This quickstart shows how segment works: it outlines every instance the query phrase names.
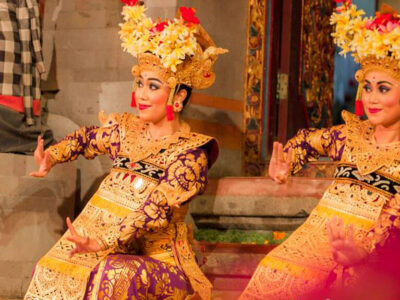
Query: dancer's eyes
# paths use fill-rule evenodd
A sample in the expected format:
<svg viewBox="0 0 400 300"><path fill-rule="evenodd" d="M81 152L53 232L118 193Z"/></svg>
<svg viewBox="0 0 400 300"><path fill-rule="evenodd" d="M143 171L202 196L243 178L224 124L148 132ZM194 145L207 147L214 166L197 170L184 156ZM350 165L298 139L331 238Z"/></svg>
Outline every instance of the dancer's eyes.
<svg viewBox="0 0 400 300"><path fill-rule="evenodd" d="M369 83L365 84L363 87L364 91L368 92L368 93L372 91L371 87Z"/></svg>
<svg viewBox="0 0 400 300"><path fill-rule="evenodd" d="M159 85L152 83L150 85L150 89L153 90L157 90L161 87Z"/></svg>
<svg viewBox="0 0 400 300"><path fill-rule="evenodd" d="M390 91L391 90L388 86L384 85L380 85L378 89L379 89L380 93L384 94Z"/></svg>

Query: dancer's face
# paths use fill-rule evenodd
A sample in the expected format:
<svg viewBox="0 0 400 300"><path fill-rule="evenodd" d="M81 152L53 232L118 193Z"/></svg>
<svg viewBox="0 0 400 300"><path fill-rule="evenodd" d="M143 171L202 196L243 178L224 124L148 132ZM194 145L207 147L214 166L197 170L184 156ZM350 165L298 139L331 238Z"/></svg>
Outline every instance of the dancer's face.
<svg viewBox="0 0 400 300"><path fill-rule="evenodd" d="M142 71L140 75L137 79L137 88L135 94L137 105L139 112L139 116L143 121L156 124L166 119L166 109L167 101L170 91L170 89L165 81L164 81L158 76L156 72L148 71Z"/></svg>
<svg viewBox="0 0 400 300"><path fill-rule="evenodd" d="M363 87L362 99L364 110L370 121L373 125L380 125L386 127L392 127L398 125L400 126L400 82L383 71L369 71L366 75Z"/></svg>

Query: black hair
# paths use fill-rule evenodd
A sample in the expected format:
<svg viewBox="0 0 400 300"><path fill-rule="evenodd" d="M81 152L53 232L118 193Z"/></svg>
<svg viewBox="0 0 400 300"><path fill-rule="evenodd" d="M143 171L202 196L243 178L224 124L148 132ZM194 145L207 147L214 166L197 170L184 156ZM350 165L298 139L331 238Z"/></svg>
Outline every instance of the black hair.
<svg viewBox="0 0 400 300"><path fill-rule="evenodd" d="M185 90L187 93L186 97L183 102L183 107L185 107L189 101L192 94L192 88L184 84L179 84L175 89L175 94L179 93L181 90Z"/></svg>

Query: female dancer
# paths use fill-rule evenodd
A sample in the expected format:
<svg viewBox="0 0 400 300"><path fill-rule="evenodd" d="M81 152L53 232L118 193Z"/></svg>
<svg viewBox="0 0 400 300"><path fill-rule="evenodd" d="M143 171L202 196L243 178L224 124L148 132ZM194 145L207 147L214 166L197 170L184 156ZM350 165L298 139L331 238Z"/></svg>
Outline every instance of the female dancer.
<svg viewBox="0 0 400 300"><path fill-rule="evenodd" d="M398 14L386 5L375 19L362 18L363 12L347 1L337 1L345 2L332 17L332 23L336 25L335 42L343 49L342 53L351 52L362 67L355 76L359 83L359 91L356 104L356 111L360 116L363 108L369 120L363 121L348 112L342 112L346 124L320 130L315 129L301 130L285 147L275 142L269 170L270 177L277 182L284 182L290 173L297 172L306 162L315 160L321 155L329 156L333 160L339 162L334 181L304 224L297 229L283 244L272 250L260 263L240 299L298 299L303 295L317 289L323 289L334 273L334 282L340 282L343 277L343 269L337 260L342 258L344 248L334 249L333 255L327 232L327 224L334 216L341 219L341 222L333 220L339 226L350 224L356 247L355 260L361 259L373 251L376 245L385 241L388 235L388 228L399 224L398 200L394 196L400 189L400 50L397 46L400 38L400 19Z"/></svg>
<svg viewBox="0 0 400 300"><path fill-rule="evenodd" d="M172 21L154 23L145 14L145 8L129 0L123 10L124 22L120 32L124 48L138 58L138 64L131 70L135 78L135 91L131 100L139 108L139 118L129 113L113 116L117 122L105 127L84 127L71 134L44 152L41 138L35 156L40 169L32 176L45 176L55 164L75 160L80 154L89 159L107 153L114 162L110 173L73 224L67 219L69 230L38 263L28 290L24 299L183 299L190 295L196 295L203 299L210 299L211 285L197 265L187 235L187 228L184 221L190 199L203 192L206 186L208 169L215 162L218 152L217 142L211 137L191 132L189 126L181 120L179 115L188 100L192 88L206 88L213 84L215 77L212 67L218 55L227 51L216 47L200 25L191 8L180 8L181 16Z"/></svg>

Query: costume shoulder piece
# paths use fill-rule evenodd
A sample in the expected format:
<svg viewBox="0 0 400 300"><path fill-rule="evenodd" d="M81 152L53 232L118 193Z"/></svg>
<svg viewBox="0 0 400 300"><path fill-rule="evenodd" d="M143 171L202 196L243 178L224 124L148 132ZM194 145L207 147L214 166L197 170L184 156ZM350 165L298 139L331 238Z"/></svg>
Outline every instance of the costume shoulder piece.
<svg viewBox="0 0 400 300"><path fill-rule="evenodd" d="M360 173L364 175L374 172L384 166L388 167L392 166L395 160L399 160L400 154L400 143L380 144L376 144L374 136L374 126L367 120L360 120L357 116L346 111L342 111L342 116L346 123L346 145Z"/></svg>
<svg viewBox="0 0 400 300"><path fill-rule="evenodd" d="M189 132L184 135L182 140L178 147L179 150L170 158L174 159L181 154L191 150L194 150L200 148L204 149L207 153L208 157L208 166L211 167L215 162L218 156L219 152L219 146L217 140L213 137L193 132Z"/></svg>
<svg viewBox="0 0 400 300"><path fill-rule="evenodd" d="M148 130L148 124L144 122L138 117L129 113L124 113L118 118L121 146L119 155L129 157L131 162L135 162L143 160L153 155L157 155L162 150L170 149L171 153L169 160L192 149L200 148L204 148L207 152L209 159L209 166L211 166L215 161L218 155L218 146L217 142L214 138L201 134L190 132L190 127L187 123L182 122L180 131L173 134L156 139L152 138Z"/></svg>
<svg viewBox="0 0 400 300"><path fill-rule="evenodd" d="M342 118L344 121L346 125L346 129L347 131L346 136L347 138L352 137L362 134L364 131L368 130L371 126L368 121L361 120L358 116L348 111L344 110L343 110L341 114ZM360 136L358 136L359 140Z"/></svg>

